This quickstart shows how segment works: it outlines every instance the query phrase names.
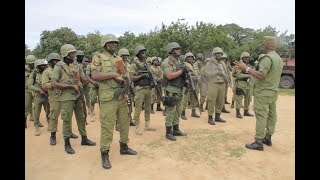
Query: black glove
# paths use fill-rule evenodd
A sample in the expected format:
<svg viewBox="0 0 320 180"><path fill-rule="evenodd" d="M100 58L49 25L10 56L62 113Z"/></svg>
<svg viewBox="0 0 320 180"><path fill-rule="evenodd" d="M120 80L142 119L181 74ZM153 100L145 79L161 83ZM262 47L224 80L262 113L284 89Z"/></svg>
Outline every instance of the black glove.
<svg viewBox="0 0 320 180"><path fill-rule="evenodd" d="M188 71L187 67L183 66L185 67L181 67L182 72L185 73L189 73L189 69Z"/></svg>

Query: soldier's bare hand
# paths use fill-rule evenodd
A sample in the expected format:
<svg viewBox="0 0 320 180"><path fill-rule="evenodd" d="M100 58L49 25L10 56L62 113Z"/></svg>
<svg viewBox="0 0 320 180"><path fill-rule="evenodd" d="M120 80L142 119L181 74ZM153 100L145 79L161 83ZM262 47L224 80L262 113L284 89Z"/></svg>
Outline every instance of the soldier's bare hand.
<svg viewBox="0 0 320 180"><path fill-rule="evenodd" d="M41 89L40 88L39 92L42 96L43 95L46 93Z"/></svg>
<svg viewBox="0 0 320 180"><path fill-rule="evenodd" d="M235 62L235 66L242 71L245 71L247 67L247 65L245 63L241 62Z"/></svg>

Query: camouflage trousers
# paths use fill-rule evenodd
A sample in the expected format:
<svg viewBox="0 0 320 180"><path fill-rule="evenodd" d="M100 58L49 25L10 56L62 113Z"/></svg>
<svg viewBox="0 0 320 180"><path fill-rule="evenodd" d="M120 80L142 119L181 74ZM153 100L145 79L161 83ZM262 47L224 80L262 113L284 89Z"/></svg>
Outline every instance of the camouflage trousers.
<svg viewBox="0 0 320 180"><path fill-rule="evenodd" d="M147 87L149 88L144 88L136 90L134 100L135 105L134 114L134 120L136 125L139 125L140 123L140 115L142 108L143 101L145 104L144 103L145 107L144 112L145 121L150 121L150 114L151 108L150 110L151 104L151 88Z"/></svg>
<svg viewBox="0 0 320 180"><path fill-rule="evenodd" d="M255 137L257 140L261 140L264 138L266 134L271 136L274 132L277 119L276 107L276 103L278 95L274 95L276 96L272 96L254 97L254 106L253 104L256 120L256 133Z"/></svg>
<svg viewBox="0 0 320 180"><path fill-rule="evenodd" d="M32 93L27 92L27 90L25 90L25 115L26 119L29 113L30 114L30 118L31 120L35 119L33 117L33 107L32 105L33 97Z"/></svg>
<svg viewBox="0 0 320 180"><path fill-rule="evenodd" d="M86 136L85 122L84 113L83 111L81 97L79 97L75 100L61 101L61 118L63 121L63 135L64 139L69 138L71 137L72 131L72 117L74 111L76 119L78 130L81 136Z"/></svg>
<svg viewBox="0 0 320 180"><path fill-rule="evenodd" d="M182 109L182 104L183 94L181 93L174 93L168 92L168 96L171 97L175 96L177 99L177 104L173 106L166 106L166 110L165 125L167 127L179 124L179 120Z"/></svg>
<svg viewBox="0 0 320 180"><path fill-rule="evenodd" d="M192 108L193 109L195 109L197 107L197 103L195 98L191 90L187 88L184 93L183 98L182 110L186 110L186 109L188 102L189 100ZM198 96L199 92L199 88L196 88L196 93Z"/></svg>
<svg viewBox="0 0 320 180"><path fill-rule="evenodd" d="M116 120L117 120L120 126L120 141L123 143L128 143L129 141L128 135L129 133L129 124L128 117L127 112L128 114L128 108L127 104L124 99L120 100L100 101L100 117L101 129L100 144L100 148L102 152L107 150L109 149L113 139L113 136L114 128Z"/></svg>
<svg viewBox="0 0 320 180"><path fill-rule="evenodd" d="M42 103L40 103L40 102L43 97L44 96L36 95L34 98L34 126L40 127L39 126L39 121L40 123L39 119L42 107L42 105L44 109L46 114L46 120L48 124L48 128L49 126L49 118L50 110L50 106L48 102Z"/></svg>

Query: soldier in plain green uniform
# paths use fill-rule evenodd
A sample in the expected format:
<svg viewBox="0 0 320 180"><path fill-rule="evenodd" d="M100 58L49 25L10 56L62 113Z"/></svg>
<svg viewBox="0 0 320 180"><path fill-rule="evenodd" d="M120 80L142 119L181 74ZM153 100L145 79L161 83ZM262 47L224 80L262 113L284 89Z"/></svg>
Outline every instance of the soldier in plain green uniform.
<svg viewBox="0 0 320 180"><path fill-rule="evenodd" d="M156 88L152 88L152 95L151 109L151 113L154 114L154 104L157 104L157 111L162 111L162 109L160 106L161 101L160 99L162 95L161 88L161 84L163 77L162 68L161 70L160 62L158 58L159 57L152 57L151 60L151 70L154 75L154 76L156 79L158 86L160 90L160 98L158 94L157 96L157 92ZM159 109L160 107L161 109Z"/></svg>
<svg viewBox="0 0 320 180"><path fill-rule="evenodd" d="M81 68L78 64L73 63L76 53L75 47L71 44L65 44L60 48L60 53L64 60L58 62L54 67L52 74L51 81L52 87L60 90L59 95L59 100L61 104L61 118L63 121L63 135L65 142L65 151L69 154L74 154L75 152L71 146L70 140L72 133L72 116L74 111L79 132L82 137L81 145L95 146L97 144L88 139L85 127L85 120L83 114L82 102L80 96L81 80L83 80L84 74Z"/></svg>
<svg viewBox="0 0 320 180"><path fill-rule="evenodd" d="M249 112L249 107L251 99L251 93L250 91L251 87L249 83L251 80L251 75L242 71L236 68L236 66L233 68L235 69L233 72L233 77L235 77L236 84L235 88L236 100L236 117L241 119L243 118L241 114L240 113L240 109L242 106L242 102L244 96L244 116L255 116L250 113ZM250 54L247 52L243 52L240 57L240 61L244 63L249 67L248 62L250 58Z"/></svg>
<svg viewBox="0 0 320 180"><path fill-rule="evenodd" d="M221 118L220 115L224 104L225 90L225 83L226 83L223 77L222 70L219 68L222 66L226 72L226 67L224 63L220 60L223 55L223 50L219 47L215 47L212 52L212 57L208 60L203 69L203 73L206 78L208 82L207 100L208 102L208 123L211 125L215 125L215 121L225 123L226 121ZM214 110L215 112L215 118L214 121L212 116L214 112Z"/></svg>
<svg viewBox="0 0 320 180"><path fill-rule="evenodd" d="M36 57L33 55L29 55L26 57L25 74L25 128L27 128L27 117L29 113L30 115L30 120L33 121L33 109L32 105L33 99L32 92L28 87L28 82L29 76L33 73L34 69L34 62L36 61Z"/></svg>
<svg viewBox="0 0 320 180"><path fill-rule="evenodd" d="M283 67L283 62L280 56L276 53L277 41L276 37L269 36L265 36L264 41L261 45L261 51L266 54L259 60L257 67L254 70L248 67L245 63L241 62L237 63L236 66L243 71L253 76L253 82L254 110L256 118L256 126L255 141L250 144L246 144L245 147L249 149L258 150L263 151L263 144L270 146L272 146L271 136L272 136L274 132L277 119L276 103L278 96L278 88Z"/></svg>
<svg viewBox="0 0 320 180"><path fill-rule="evenodd" d="M225 62L226 68L227 66L226 70L226 74L230 80L231 82L231 73L230 73L227 59L227 55L224 51L222 58L221 56L221 60L224 64ZM229 87L227 83L226 82L225 93L225 103L224 102L222 112L225 113L230 113L230 111L229 111L225 108L225 104L230 104L231 103L227 102L227 98L228 88Z"/></svg>
<svg viewBox="0 0 320 180"><path fill-rule="evenodd" d="M188 101L190 101L190 102L192 109L191 117L201 118L200 117L197 113L196 115L196 110L197 104L193 94L192 95L192 91L188 88L186 88L184 92L183 98L183 102L181 115L181 119L187 120L186 113L186 109ZM190 52L187 52L185 55L185 61L184 63L186 67L187 67L196 88L196 94L198 94L198 79L199 79L197 67L195 56Z"/></svg>
<svg viewBox="0 0 320 180"><path fill-rule="evenodd" d="M101 134L100 141L100 148L103 168L107 169L111 169L111 164L109 160L109 154L110 146L112 142L114 129L116 120L118 120L120 127L120 154L122 155L127 154L136 156L137 152L128 147L127 143L129 142L128 134L129 132L129 123L127 114L128 110L127 104L125 98L127 98L125 94L115 98L115 93L119 91L123 87L124 83L124 78L128 78L128 73L125 68L123 60L115 54L119 42L117 37L112 34L107 34L102 36L101 41L101 47L103 48L103 52L99 54L94 56L92 62L92 67L91 75L92 79L99 82L99 93Z"/></svg>
<svg viewBox="0 0 320 180"><path fill-rule="evenodd" d="M204 66L205 62L204 64L204 57L202 53L197 53L196 56L195 55L197 61L198 67L200 78L199 84L200 94L200 105L201 109L200 110L201 112L205 112L204 107L203 109L203 105L206 99L207 83L204 78L202 74L201 75L201 70Z"/></svg>
<svg viewBox="0 0 320 180"><path fill-rule="evenodd" d="M184 73L189 73L187 67L181 66L182 62L178 57L181 55L181 46L176 42L172 42L167 45L167 52L169 55L163 62L161 67L163 71L164 77L164 83L165 97L164 104L166 108L165 127L166 125L166 138L172 141L176 141L176 136L186 136L187 134L180 131L179 123L179 119L181 114L182 108L183 89L186 83L186 78Z"/></svg>
<svg viewBox="0 0 320 180"><path fill-rule="evenodd" d="M144 111L145 123L145 130L148 131L155 131L156 129L151 127L150 123L151 97L152 89L151 85L152 83L151 78L147 72L147 68L145 64L146 62L146 49L144 46L140 45L135 48L134 53L135 57L130 67L129 74L130 72L130 77L135 86L135 92L134 103L135 101L134 117L135 127L136 127L135 131L137 135L141 135L143 134L141 129L140 122L140 114L142 109L142 105L144 101L145 107Z"/></svg>
<svg viewBox="0 0 320 180"><path fill-rule="evenodd" d="M49 128L49 113L50 109L48 101L43 101L43 100L47 94L42 88L42 81L41 83L42 78L42 74L45 69L46 69L47 65L47 64L44 60L40 59L39 59L34 62L35 70L29 77L28 81L28 85L29 89L33 91L34 103L34 122L35 130L34 135L39 137L40 133L39 127L43 127L39 120L40 115L42 107L42 105L44 109L46 114L46 118L48 125L48 130Z"/></svg>

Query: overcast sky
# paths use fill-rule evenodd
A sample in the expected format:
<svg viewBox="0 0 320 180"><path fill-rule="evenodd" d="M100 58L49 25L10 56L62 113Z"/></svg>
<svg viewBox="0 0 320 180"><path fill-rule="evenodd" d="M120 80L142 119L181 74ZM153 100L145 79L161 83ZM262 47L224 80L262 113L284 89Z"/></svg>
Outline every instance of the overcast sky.
<svg viewBox="0 0 320 180"><path fill-rule="evenodd" d="M122 35L125 31L129 31L135 34L143 33L147 33L155 27L161 27L162 22L167 25L179 19L186 19L182 22L188 22L189 25L194 25L196 21L210 22L216 25L234 23L245 28L259 29L270 25L278 31L283 32L288 29L288 34L295 33L295 0L289 0L211 0L122 0L25 0L25 43L33 50L40 40L40 35L43 30L54 30L63 27L68 27L75 31L76 35L85 35L96 30L103 34L112 33L118 36Z"/></svg>

